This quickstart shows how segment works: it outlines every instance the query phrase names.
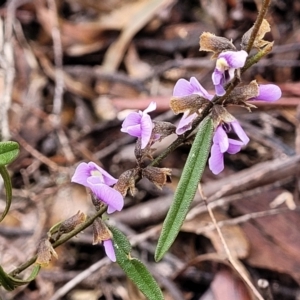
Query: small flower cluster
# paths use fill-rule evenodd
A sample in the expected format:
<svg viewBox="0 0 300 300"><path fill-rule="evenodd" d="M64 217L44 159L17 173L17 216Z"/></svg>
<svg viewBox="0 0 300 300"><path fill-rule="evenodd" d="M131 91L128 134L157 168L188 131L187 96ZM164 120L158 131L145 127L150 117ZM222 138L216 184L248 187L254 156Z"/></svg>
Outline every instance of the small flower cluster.
<svg viewBox="0 0 300 300"><path fill-rule="evenodd" d="M273 84L258 84L255 80L246 85L240 85L236 87L224 99L221 105L214 102L226 94L227 85L235 78L240 78L240 69L245 66L248 56L246 49L252 30L251 28L242 38L241 50L237 50L235 46L228 39L205 32L200 37L200 50L213 52L212 58L216 58L216 65L212 75L212 81L215 88L215 94L210 94L198 81L195 77L191 77L189 81L185 79L179 79L175 85L170 103L170 107L175 114L184 113L177 127L168 122L152 121L149 114L156 109L156 103L152 101L144 111L130 113L123 122L121 131L137 138L135 149L135 155L137 162L137 167L126 171L117 180L103 169L92 162L79 164L71 180L90 189L94 205L98 211L103 204L107 205L107 214L122 210L124 203L124 199L129 189L133 195L135 188L135 183L137 178L145 177L160 189L170 180L171 169L149 166L145 167L145 159L152 159L153 144L174 133L181 135L192 129L193 123L197 117L204 109L208 108L214 123L214 132L209 160L208 162L210 170L215 174L219 174L224 168L224 153L234 154L240 151L242 147L248 144L249 138L236 119L228 113L225 107L229 105L237 105L245 107L250 110L254 105L248 102L258 100L270 102L278 100L281 96L281 91L279 87ZM106 254L112 261L116 261L112 234L100 217L93 223L94 235L94 243L103 242ZM273 44L262 39L265 33L270 30L268 22L264 20L254 42L253 46L259 50L266 49L271 49ZM236 137L231 139L232 134Z"/></svg>
<svg viewBox="0 0 300 300"><path fill-rule="evenodd" d="M242 50L237 50L231 41L223 37L219 37L205 31L200 37L200 50L213 52L212 58L216 58L216 65L211 77L215 88L215 95L208 93L195 77L191 77L189 81L185 79L179 79L175 85L173 91L173 96L170 102L170 107L175 114L184 113L176 129L176 134L181 135L192 128L193 122L205 107L216 97L224 96L226 92L226 86L236 75L239 79L239 71L245 65L248 55L245 49L252 31L252 27L242 38ZM279 87L273 84L258 84L255 80L249 84L236 87L224 101L222 107L213 103L212 116L215 125L215 129L209 161L209 168L215 174L219 174L224 168L224 153L234 154L240 151L250 140L236 119L227 112L224 106L229 105L236 105L243 106L249 109L256 106L248 102L257 100L271 102L278 100L281 96L281 91ZM121 131L126 132L133 136L138 137L141 141L141 149L149 148L160 137L159 133L153 134L154 124L148 114L156 108L156 104L152 102L144 112L134 113L129 114L123 123ZM271 48L272 42L263 41L264 34L269 31L270 27L267 21L264 19L261 27L254 42L254 47L260 50L265 47ZM237 139L228 138L228 134L236 134ZM150 149L147 153L151 157Z"/></svg>

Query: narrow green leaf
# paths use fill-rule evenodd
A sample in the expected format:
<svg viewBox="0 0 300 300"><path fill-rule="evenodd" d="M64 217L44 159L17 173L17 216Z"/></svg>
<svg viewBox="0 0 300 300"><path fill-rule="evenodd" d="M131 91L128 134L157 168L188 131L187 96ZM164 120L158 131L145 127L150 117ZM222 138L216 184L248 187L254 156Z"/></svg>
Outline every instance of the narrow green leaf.
<svg viewBox="0 0 300 300"><path fill-rule="evenodd" d="M16 287L18 287L22 285L25 285L29 283L36 278L40 270L40 265L35 265L33 268L33 269L30 276L25 280L19 279L12 276L6 273L5 272L1 266L0 267L0 287L2 284L3 288L4 288L9 291L13 291Z"/></svg>
<svg viewBox="0 0 300 300"><path fill-rule="evenodd" d="M15 160L19 153L19 144L16 142L11 141L8 141L4 142L0 142L0 166L3 166L8 164Z"/></svg>
<svg viewBox="0 0 300 300"><path fill-rule="evenodd" d="M3 286L3 288L9 291L15 290L14 289L14 285L12 281L10 279L8 274L6 273L5 272L1 266L0 267L0 286Z"/></svg>
<svg viewBox="0 0 300 300"><path fill-rule="evenodd" d="M6 206L0 218L0 222L4 219L9 210L11 204L12 196L12 186L10 177L7 170L5 166L0 166L0 174L2 177L4 181L4 184L6 192Z"/></svg>
<svg viewBox="0 0 300 300"><path fill-rule="evenodd" d="M112 226L108 226L113 235L114 241L117 245L121 245L122 250L127 254L129 254L131 251L132 247L129 241L125 235L119 230L116 227Z"/></svg>
<svg viewBox="0 0 300 300"><path fill-rule="evenodd" d="M164 300L163 294L154 278L142 262L135 258L131 258L130 254L128 250L130 244L127 238L120 231L113 227L109 227L113 234L115 252L116 254L117 262L124 271L128 277L132 280L143 294L150 300Z"/></svg>
<svg viewBox="0 0 300 300"><path fill-rule="evenodd" d="M169 210L163 225L162 231L157 246L154 260L159 261L172 245L179 232L182 225L188 212L190 205L193 200L200 180L204 171L209 153L210 149L213 132L213 123L210 117L206 117L201 123L190 151L174 196L174 200Z"/></svg>

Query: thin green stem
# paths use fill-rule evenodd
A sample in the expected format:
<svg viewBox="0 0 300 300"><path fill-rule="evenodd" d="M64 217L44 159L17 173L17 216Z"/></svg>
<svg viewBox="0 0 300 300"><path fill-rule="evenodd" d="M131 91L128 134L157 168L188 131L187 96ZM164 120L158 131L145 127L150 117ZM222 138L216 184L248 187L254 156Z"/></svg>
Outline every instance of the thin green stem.
<svg viewBox="0 0 300 300"><path fill-rule="evenodd" d="M69 233L63 235L60 239L56 241L52 244L53 248L55 248L59 246L78 234L85 229L91 225L97 217L99 217L105 212L107 208L105 207L96 212L93 216L89 218L83 223L78 226L72 231ZM33 257L11 272L10 275L15 276L23 271L33 264L34 264L37 258L37 255L33 256Z"/></svg>

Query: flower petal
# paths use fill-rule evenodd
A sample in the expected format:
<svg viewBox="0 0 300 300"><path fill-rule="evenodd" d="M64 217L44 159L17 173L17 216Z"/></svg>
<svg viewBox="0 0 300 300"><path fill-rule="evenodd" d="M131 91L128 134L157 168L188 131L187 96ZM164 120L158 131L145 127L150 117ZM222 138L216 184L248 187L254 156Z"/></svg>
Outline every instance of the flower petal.
<svg viewBox="0 0 300 300"><path fill-rule="evenodd" d="M122 131L127 133L128 127L134 126L140 124L141 116L142 118L141 114L140 114L136 112L132 112L126 117L122 124L121 132Z"/></svg>
<svg viewBox="0 0 300 300"><path fill-rule="evenodd" d="M235 132L239 138L243 143L245 145L247 145L250 139L249 138L246 134L242 127L240 125L236 119L234 122L233 120L230 124Z"/></svg>
<svg viewBox="0 0 300 300"><path fill-rule="evenodd" d="M176 134L179 135L180 135L187 131L191 129L193 120L197 117L197 113L194 113L188 116L188 113L190 112L185 112L180 120L176 130Z"/></svg>
<svg viewBox="0 0 300 300"><path fill-rule="evenodd" d="M199 82L195 77L191 77L190 80L190 85L193 87L194 91L194 92L192 93L197 94L209 100L211 100L213 97L213 95L209 94Z"/></svg>
<svg viewBox="0 0 300 300"><path fill-rule="evenodd" d="M213 144L211 148L211 154L209 160L209 168L212 172L212 173L216 175L220 173L224 168L224 162L223 153L221 153L220 149L218 144L214 143Z"/></svg>
<svg viewBox="0 0 300 300"><path fill-rule="evenodd" d="M143 111L143 115L155 110L156 108L156 102L152 101L147 108Z"/></svg>
<svg viewBox="0 0 300 300"><path fill-rule="evenodd" d="M225 153L228 149L229 145L228 137L226 132L222 126L223 125L219 125L216 129L213 139L213 141L214 143L219 145L219 148L221 153Z"/></svg>
<svg viewBox="0 0 300 300"><path fill-rule="evenodd" d="M71 179L71 182L74 182L85 186L88 187L87 178L91 176L91 171L94 169L86 163L85 162L81 162L77 167L74 174Z"/></svg>
<svg viewBox="0 0 300 300"><path fill-rule="evenodd" d="M106 254L111 261L116 262L116 257L114 248L113 243L111 239L103 241L103 244Z"/></svg>
<svg viewBox="0 0 300 300"><path fill-rule="evenodd" d="M127 131L126 132L130 135L136 137L141 137L142 133L141 124L135 124L137 125L127 127Z"/></svg>
<svg viewBox="0 0 300 300"><path fill-rule="evenodd" d="M144 149L147 145L148 144L151 137L153 126L153 124L151 118L148 114L144 114L141 120L141 149Z"/></svg>
<svg viewBox="0 0 300 300"><path fill-rule="evenodd" d="M264 85L259 85L259 95L256 97L249 100L256 100L272 102L277 101L282 96L282 92L280 88L276 85L272 84L268 84Z"/></svg>
<svg viewBox="0 0 300 300"><path fill-rule="evenodd" d="M238 153L241 149L242 145L243 147L243 142L232 139L229 139L229 147L227 151L230 154L234 154Z"/></svg>
<svg viewBox="0 0 300 300"><path fill-rule="evenodd" d="M103 177L103 180L105 184L110 186L115 184L118 180L112 176L102 168L93 162L89 162L88 165L94 170L96 170L100 172Z"/></svg>
<svg viewBox="0 0 300 300"><path fill-rule="evenodd" d="M194 89L193 86L191 86L190 82L185 79L180 78L176 83L173 90L173 96L177 96L178 97L190 95L194 93Z"/></svg>
<svg viewBox="0 0 300 300"><path fill-rule="evenodd" d="M189 82L185 79L179 79L176 83L173 90L173 96L179 97L186 96L193 94L197 94L207 99L211 100L213 96L208 93L202 86L195 77L191 77Z"/></svg>
<svg viewBox="0 0 300 300"><path fill-rule="evenodd" d="M121 211L124 205L124 200L122 196L119 192L105 184L99 184L97 181L96 183L93 177L92 177L87 180L89 185L89 187L96 196L103 202L108 205L107 213L109 214L115 212L117 209L117 211Z"/></svg>
<svg viewBox="0 0 300 300"><path fill-rule="evenodd" d="M213 83L215 86L215 90L217 95L219 96L223 96L225 93L226 92L223 86L225 84L225 80L223 72L222 72L216 68L215 69L212 75L212 79Z"/></svg>
<svg viewBox="0 0 300 300"><path fill-rule="evenodd" d="M228 70L230 68L238 69L236 68L242 68L244 65L246 61L248 54L246 51L242 50L240 51L226 51L221 53L218 57L218 59L223 58L226 60L228 66Z"/></svg>

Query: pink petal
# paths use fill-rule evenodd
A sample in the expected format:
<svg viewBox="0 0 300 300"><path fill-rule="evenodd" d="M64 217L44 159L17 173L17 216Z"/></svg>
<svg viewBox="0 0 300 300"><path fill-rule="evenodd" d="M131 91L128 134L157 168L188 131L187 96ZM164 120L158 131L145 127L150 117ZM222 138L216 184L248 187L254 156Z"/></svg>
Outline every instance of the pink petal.
<svg viewBox="0 0 300 300"><path fill-rule="evenodd" d="M234 121L230 123L233 129L239 138L244 144L245 145L247 145L250 139L249 138L246 134L242 127L240 125L236 119L235 121Z"/></svg>
<svg viewBox="0 0 300 300"><path fill-rule="evenodd" d="M219 148L221 153L225 153L228 149L229 145L229 143L227 134L223 128L222 125L219 125L216 129L213 139L213 142L217 144L219 144Z"/></svg>
<svg viewBox="0 0 300 300"><path fill-rule="evenodd" d="M93 162L89 162L88 164L91 168L91 169L99 171L103 177L103 179L104 183L110 186L115 184L118 180L112 176L102 168Z"/></svg>
<svg viewBox="0 0 300 300"><path fill-rule="evenodd" d="M155 110L156 108L156 102L152 101L147 108L143 111L143 115Z"/></svg>
<svg viewBox="0 0 300 300"><path fill-rule="evenodd" d="M221 153L220 149L218 144L213 143L211 150L211 154L209 160L209 168L212 172L212 173L216 175L220 173L224 168L224 162L223 153Z"/></svg>
<svg viewBox="0 0 300 300"><path fill-rule="evenodd" d="M140 124L141 116L140 114L136 112L132 112L126 117L122 124L122 128L121 131L127 133L128 127L134 126Z"/></svg>
<svg viewBox="0 0 300 300"><path fill-rule="evenodd" d="M272 102L277 101L282 96L282 92L280 88L276 85L272 84L267 84L265 85L259 85L259 95L256 97L249 100L258 100Z"/></svg>
<svg viewBox="0 0 300 300"><path fill-rule="evenodd" d="M210 95L203 87L195 77L191 77L190 80L190 84L194 89L194 93L195 93L209 100L211 100L213 97L213 95Z"/></svg>
<svg viewBox="0 0 300 300"><path fill-rule="evenodd" d="M225 83L224 75L223 72L222 72L217 69L215 69L212 75L212 79L213 83L215 86L215 90L217 95L219 96L223 96L225 93L226 92L223 86Z"/></svg>
<svg viewBox="0 0 300 300"><path fill-rule="evenodd" d="M141 149L143 149L146 147L150 140L152 132L153 126L153 124L150 116L146 114L142 116L141 123Z"/></svg>
<svg viewBox="0 0 300 300"><path fill-rule="evenodd" d="M191 86L190 82L185 79L179 79L176 83L173 90L173 96L177 96L178 97L190 95L194 93L194 89L193 86Z"/></svg>
<svg viewBox="0 0 300 300"><path fill-rule="evenodd" d="M111 239L103 241L103 244L106 254L111 261L116 262L116 257L114 248L113 243Z"/></svg>
<svg viewBox="0 0 300 300"><path fill-rule="evenodd" d="M188 113L189 112L185 112L180 120L176 130L176 134L179 135L180 135L189 130L192 128L192 124L193 120L197 117L197 113L194 113L188 116L187 117Z"/></svg>
<svg viewBox="0 0 300 300"><path fill-rule="evenodd" d="M127 133L132 136L137 137L141 137L142 133L141 124L137 124L137 125L127 127Z"/></svg>
<svg viewBox="0 0 300 300"><path fill-rule="evenodd" d="M90 175L91 177L91 171L94 169L86 163L85 162L81 162L77 167L74 174L71 179L71 182L73 182L84 185L84 186L88 187L87 179Z"/></svg>
<svg viewBox="0 0 300 300"><path fill-rule="evenodd" d="M240 51L229 51L223 52L218 56L218 60L220 58L224 58L226 61L228 65L228 68L235 68L233 69L241 68L243 67L246 61L248 54L246 51L242 50Z"/></svg>
<svg viewBox="0 0 300 300"><path fill-rule="evenodd" d="M117 209L117 211L121 211L124 205L124 200L122 196L119 192L105 184L94 183L96 182L92 180L94 179L89 177L88 181L89 187L96 196L103 202L108 205L107 213L109 214L115 212Z"/></svg>
<svg viewBox="0 0 300 300"><path fill-rule="evenodd" d="M229 139L229 147L227 151L230 154L234 154L238 153L241 149L241 148L243 145L244 144L240 141L235 140L231 139Z"/></svg>

